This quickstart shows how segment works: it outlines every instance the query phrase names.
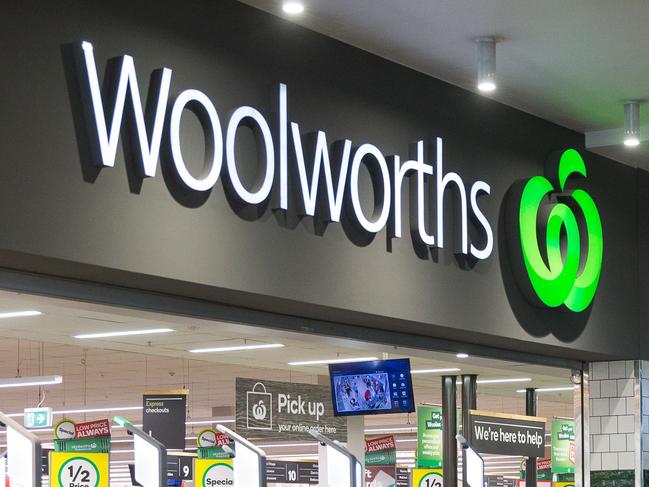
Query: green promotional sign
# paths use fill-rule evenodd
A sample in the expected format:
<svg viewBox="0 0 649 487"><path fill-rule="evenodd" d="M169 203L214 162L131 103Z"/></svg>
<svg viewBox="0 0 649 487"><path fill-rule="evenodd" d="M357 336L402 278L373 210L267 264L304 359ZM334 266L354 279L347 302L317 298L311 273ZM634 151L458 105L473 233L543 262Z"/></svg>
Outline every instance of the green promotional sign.
<svg viewBox="0 0 649 487"><path fill-rule="evenodd" d="M387 450L387 451L368 453L365 454L365 465L394 465L397 463L396 450Z"/></svg>
<svg viewBox="0 0 649 487"><path fill-rule="evenodd" d="M557 473L574 473L575 469L575 437L574 430L575 426L573 420L563 419L554 419L552 422L551 454L552 466L552 472Z"/></svg>
<svg viewBox="0 0 649 487"><path fill-rule="evenodd" d="M111 450L111 439L108 435L104 437L61 440L55 440L54 442L55 452L91 453L109 453Z"/></svg>
<svg viewBox="0 0 649 487"><path fill-rule="evenodd" d="M417 467L438 469L443 467L442 456L443 448L442 444L443 440L442 431L442 408L438 406L418 406L417 411L418 447L417 456Z"/></svg>
<svg viewBox="0 0 649 487"><path fill-rule="evenodd" d="M589 307L593 299L599 282L603 252L603 237L601 220L596 204L589 194L582 189L568 190L566 184L569 179L579 177L586 178L586 167L583 159L577 150L570 149L561 153L557 167L551 167L549 177L535 176L527 181L522 191L518 212L518 228L523 261L536 300L546 306L554 308L563 306L572 312L580 312ZM539 234L545 236L539 242Z"/></svg>

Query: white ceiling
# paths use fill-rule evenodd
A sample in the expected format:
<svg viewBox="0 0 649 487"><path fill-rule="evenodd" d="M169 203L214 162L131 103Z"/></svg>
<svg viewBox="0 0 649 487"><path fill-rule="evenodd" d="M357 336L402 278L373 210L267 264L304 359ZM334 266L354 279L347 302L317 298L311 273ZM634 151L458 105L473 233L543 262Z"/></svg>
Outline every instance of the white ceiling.
<svg viewBox="0 0 649 487"><path fill-rule="evenodd" d="M311 29L461 87L475 91L476 50L473 41L475 37L488 35L499 37L497 64L499 89L492 97L498 101L583 133L621 128L623 124L623 101L649 99L649 0L626 0L619 2L608 0L398 0L303 0L306 6L305 14L290 19ZM648 140L639 148L631 150L619 145L593 150L628 164L649 168L649 106L643 106L642 113L643 135ZM288 18L281 10L281 0L241 0L245 3Z"/></svg>

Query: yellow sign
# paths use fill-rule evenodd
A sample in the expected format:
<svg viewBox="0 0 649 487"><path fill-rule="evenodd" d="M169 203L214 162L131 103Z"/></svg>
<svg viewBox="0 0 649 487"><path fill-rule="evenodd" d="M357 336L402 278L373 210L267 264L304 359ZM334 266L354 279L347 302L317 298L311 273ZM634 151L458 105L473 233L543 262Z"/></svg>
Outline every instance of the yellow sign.
<svg viewBox="0 0 649 487"><path fill-rule="evenodd" d="M573 481L569 482L555 482L553 485L556 487L573 487L575 486L575 482Z"/></svg>
<svg viewBox="0 0 649 487"><path fill-rule="evenodd" d="M441 469L423 469L417 468L412 470L412 487L443 487L443 478Z"/></svg>
<svg viewBox="0 0 649 487"><path fill-rule="evenodd" d="M195 487L209 487L234 486L233 464L232 460L224 459L196 459L194 466L194 483Z"/></svg>
<svg viewBox="0 0 649 487"><path fill-rule="evenodd" d="M54 452L51 454L50 467L50 485L53 487L69 487L73 485L75 487L109 487L109 454L105 453L80 453Z"/></svg>

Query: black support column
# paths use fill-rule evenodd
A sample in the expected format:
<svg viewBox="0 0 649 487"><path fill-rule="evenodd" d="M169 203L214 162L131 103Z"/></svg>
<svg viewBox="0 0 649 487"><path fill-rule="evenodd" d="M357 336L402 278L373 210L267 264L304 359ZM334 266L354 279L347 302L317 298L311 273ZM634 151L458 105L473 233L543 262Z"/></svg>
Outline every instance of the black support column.
<svg viewBox="0 0 649 487"><path fill-rule="evenodd" d="M532 457L528 457L526 463L526 472L525 476L526 482L526 487L537 487L537 471L536 469L537 465L536 458ZM537 416L537 396L536 389L532 388L526 388L526 416Z"/></svg>
<svg viewBox="0 0 649 487"><path fill-rule="evenodd" d="M470 374L472 375L462 375L462 434L471 445L472 439L472 435L469 426L469 411L477 409L477 375ZM466 457L463 449L463 473L462 478L464 487L469 487L466 478Z"/></svg>
<svg viewBox="0 0 649 487"><path fill-rule="evenodd" d="M457 429L457 410L456 395L457 389L456 384L457 376L442 376L442 411L443 445L443 477L446 485L457 486L457 443L456 439Z"/></svg>

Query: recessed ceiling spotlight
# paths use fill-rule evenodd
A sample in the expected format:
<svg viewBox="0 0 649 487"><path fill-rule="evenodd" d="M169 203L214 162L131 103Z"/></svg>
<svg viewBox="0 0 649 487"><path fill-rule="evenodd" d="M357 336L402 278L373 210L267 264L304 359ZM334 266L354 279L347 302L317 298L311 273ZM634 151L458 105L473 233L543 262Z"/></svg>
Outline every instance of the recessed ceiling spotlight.
<svg viewBox="0 0 649 487"><path fill-rule="evenodd" d="M484 93L489 93L495 91L497 87L496 78L496 39L492 37L481 37L476 39L478 55L477 78L477 86L478 90Z"/></svg>
<svg viewBox="0 0 649 487"><path fill-rule="evenodd" d="M469 355L465 353L457 353L456 356L456 358L461 359L465 359L469 357Z"/></svg>
<svg viewBox="0 0 649 487"><path fill-rule="evenodd" d="M640 106L638 101L630 101L624 104L624 116L625 120L624 133L624 145L628 147L636 147L640 145Z"/></svg>
<svg viewBox="0 0 649 487"><path fill-rule="evenodd" d="M290 1L284 1L282 8L284 12L290 15L298 15L304 12L305 8L303 2L297 1L292 0Z"/></svg>

